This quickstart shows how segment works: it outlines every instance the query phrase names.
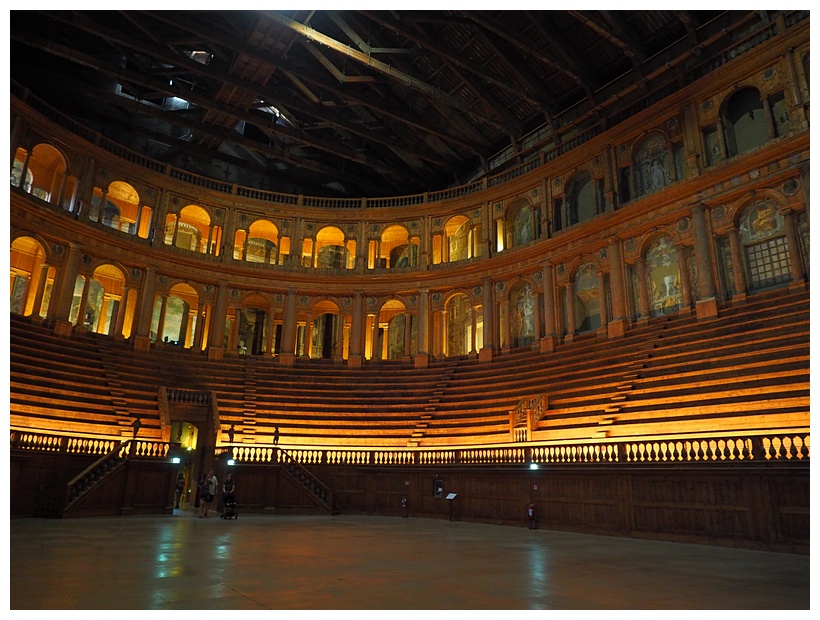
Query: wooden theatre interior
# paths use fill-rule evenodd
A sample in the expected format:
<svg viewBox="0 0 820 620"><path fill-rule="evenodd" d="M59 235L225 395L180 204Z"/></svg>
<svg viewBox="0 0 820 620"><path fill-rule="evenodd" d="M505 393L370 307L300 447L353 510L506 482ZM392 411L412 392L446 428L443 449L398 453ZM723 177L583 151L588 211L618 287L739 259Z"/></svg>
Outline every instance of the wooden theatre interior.
<svg viewBox="0 0 820 620"><path fill-rule="evenodd" d="M662 69L653 70L653 57L633 58L632 74L557 114L538 132L518 135L496 161L483 153L484 171L439 185L376 195L329 192L316 175L293 191L228 178L146 150L52 102L12 74L10 105L10 452L12 516L61 518L171 513L197 504L195 482L210 468L236 478L238 514L366 514L437 518L805 553L809 550L810 415L809 410L809 11L745 12L718 35L690 24L685 52L669 43ZM338 50L304 39L306 19L290 13L258 17L278 27L274 39L294 36L292 55L338 63ZM236 44L233 73L200 61L197 72L221 71L248 89L259 72L238 68L241 55L259 59L268 40L259 35ZM407 87L431 82L423 67L384 35ZM394 79L364 65L345 75L350 92ZM374 155L370 182L357 171L358 187L395 180ZM487 63L483 94L508 93ZM303 76L301 95L280 108L285 116L318 87ZM118 33L109 38L152 44L135 12L132 40ZM491 28L477 19L457 15L449 28ZM211 96L214 114L229 114L231 98ZM369 16L341 14L349 35ZM444 50L406 34L400 45L424 45L444 58ZM300 145L303 161L287 160L288 171L308 166L308 145ZM458 106L463 97L439 95L438 106ZM330 174L316 159L314 174ZM174 497L180 473L186 489Z"/></svg>

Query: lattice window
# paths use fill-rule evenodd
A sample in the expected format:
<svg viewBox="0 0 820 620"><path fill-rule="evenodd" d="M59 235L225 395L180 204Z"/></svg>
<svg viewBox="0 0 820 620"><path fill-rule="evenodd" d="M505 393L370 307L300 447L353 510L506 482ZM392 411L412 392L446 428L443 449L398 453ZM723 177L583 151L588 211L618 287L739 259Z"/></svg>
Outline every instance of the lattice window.
<svg viewBox="0 0 820 620"><path fill-rule="evenodd" d="M781 236L769 239L757 244L746 246L747 259L750 275L750 288L759 289L791 280L790 262L786 238Z"/></svg>

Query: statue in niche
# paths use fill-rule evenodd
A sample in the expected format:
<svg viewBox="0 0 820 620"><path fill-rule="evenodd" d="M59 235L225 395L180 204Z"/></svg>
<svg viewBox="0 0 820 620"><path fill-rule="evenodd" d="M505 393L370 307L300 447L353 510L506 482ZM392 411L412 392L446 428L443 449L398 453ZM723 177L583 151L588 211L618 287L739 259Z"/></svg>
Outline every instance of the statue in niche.
<svg viewBox="0 0 820 620"><path fill-rule="evenodd" d="M514 331L517 335L518 345L524 345L533 342L535 332L534 319L534 303L535 303L530 285L526 283L517 293L514 313L512 318Z"/></svg>
<svg viewBox="0 0 820 620"><path fill-rule="evenodd" d="M654 242L649 249L646 258L649 278L651 284L652 306L655 314L661 314L675 311L680 307L682 295L676 248L668 236L663 236Z"/></svg>
<svg viewBox="0 0 820 620"><path fill-rule="evenodd" d="M642 195L653 193L665 187L672 181L667 164L669 160L669 150L666 146L664 139L658 135L654 135L647 138L638 150L635 159L640 181L639 188Z"/></svg>

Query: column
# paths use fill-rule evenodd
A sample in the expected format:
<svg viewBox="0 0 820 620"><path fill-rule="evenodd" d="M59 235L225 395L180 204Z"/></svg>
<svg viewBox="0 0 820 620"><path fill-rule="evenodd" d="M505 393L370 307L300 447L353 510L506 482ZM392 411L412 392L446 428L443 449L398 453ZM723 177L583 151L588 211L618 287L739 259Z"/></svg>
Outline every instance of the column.
<svg viewBox="0 0 820 620"><path fill-rule="evenodd" d="M150 332L153 310L155 279L155 272L153 266L148 266L144 274L141 292L137 310L135 325L132 330L132 334L134 337L134 350L147 351L150 347Z"/></svg>
<svg viewBox="0 0 820 620"><path fill-rule="evenodd" d="M218 282L215 301L212 307L212 314L210 321L208 340L208 351L207 356L209 360L215 360L222 359L224 352L225 326L227 310L228 287L226 282Z"/></svg>
<svg viewBox="0 0 820 620"><path fill-rule="evenodd" d="M305 338L305 346L303 352L303 357L310 359L312 356L313 343L314 319L311 315L306 319Z"/></svg>
<svg viewBox="0 0 820 620"><path fill-rule="evenodd" d="M73 327L69 321L69 317L72 304L75 284L81 260L80 245L70 241L67 255L59 271L58 277L55 282L48 314L55 319L54 332L56 336L67 337L72 333Z"/></svg>
<svg viewBox="0 0 820 620"><path fill-rule="evenodd" d="M598 280L599 310L600 322L600 326L598 329L599 336L605 335L608 322L608 314L606 288L606 276L604 272L597 272Z"/></svg>
<svg viewBox="0 0 820 620"><path fill-rule="evenodd" d="M379 312L377 311L374 315L372 329L371 340L372 344L371 349L371 360L377 360L381 358L381 348L379 342Z"/></svg>
<svg viewBox="0 0 820 620"><path fill-rule="evenodd" d="M638 323L645 324L648 320L651 312L648 288L646 272L646 262L643 258L638 260L635 266L637 271L639 311L639 316Z"/></svg>
<svg viewBox="0 0 820 620"><path fill-rule="evenodd" d="M541 340L541 344L540 349L542 353L553 352L557 342L556 325L554 271L551 263L547 262L542 265L543 281L544 313L544 335Z"/></svg>
<svg viewBox="0 0 820 620"><path fill-rule="evenodd" d="M468 353L472 355L476 353L476 338L477 318L477 314L475 309L472 305L470 308L471 331L470 346L470 350Z"/></svg>
<svg viewBox="0 0 820 620"><path fill-rule="evenodd" d="M430 344L429 331L429 289L421 289L418 315L417 344L417 350L414 361L414 367L419 368L427 368L429 361Z"/></svg>
<svg viewBox="0 0 820 620"><path fill-rule="evenodd" d="M503 350L509 350L511 346L511 338L509 310L510 306L509 298L507 297L502 300L500 304L500 312L501 316L500 320L501 336L501 346Z"/></svg>
<svg viewBox="0 0 820 620"><path fill-rule="evenodd" d="M792 209L784 209L782 212L785 222L785 229L790 261L791 279L790 288L805 288L805 276L804 265L800 245L798 238L794 212Z"/></svg>
<svg viewBox="0 0 820 620"><path fill-rule="evenodd" d="M168 292L161 294L160 299L161 300L160 311L158 322L157 333L157 342L164 342L164 333L167 311Z"/></svg>
<svg viewBox="0 0 820 620"><path fill-rule="evenodd" d="M621 251L621 241L617 238L610 238L608 242L608 257L612 306L612 316L607 326L608 338L616 338L624 336L628 324L627 315L626 292L624 274L624 268Z"/></svg>
<svg viewBox="0 0 820 620"><path fill-rule="evenodd" d="M536 288L533 292L533 325L534 329L533 336L533 347L538 347L540 350L540 342L542 334L541 327L541 316L539 295Z"/></svg>
<svg viewBox="0 0 820 620"><path fill-rule="evenodd" d="M90 288L91 277L85 274L84 279L84 283L81 295L77 318L76 327L81 329L85 329L84 320L87 307L89 287ZM90 330L93 330L93 326L91 326Z"/></svg>
<svg viewBox="0 0 820 620"><path fill-rule="evenodd" d="M131 287L125 285L123 294L118 304L116 320L113 335L116 337L122 337L123 333L129 295Z"/></svg>
<svg viewBox="0 0 820 620"><path fill-rule="evenodd" d="M274 347L275 325L275 314L271 306L266 315L266 324L265 347L265 352L268 357L273 356Z"/></svg>
<svg viewBox="0 0 820 620"><path fill-rule="evenodd" d="M296 293L295 289L288 289L282 331L282 343L280 349L280 364L287 366L292 366L295 359L296 331Z"/></svg>
<svg viewBox="0 0 820 620"><path fill-rule="evenodd" d="M734 227L728 233L732 263L732 270L734 285L732 301L735 302L745 301L747 292L747 285L743 263L741 244L738 228Z"/></svg>
<svg viewBox="0 0 820 620"><path fill-rule="evenodd" d="M411 353L412 331L412 316L408 311L405 315L404 342L404 346L403 357L409 359Z"/></svg>
<svg viewBox="0 0 820 620"><path fill-rule="evenodd" d="M574 287L572 282L571 282L564 286L566 305L566 323L567 333L565 337L566 342L573 342L576 328L575 321L575 302Z"/></svg>
<svg viewBox="0 0 820 620"><path fill-rule="evenodd" d="M679 313L683 315L687 315L691 313L692 297L688 263L688 247L683 245L676 246L677 251L679 274L681 289L681 309Z"/></svg>
<svg viewBox="0 0 820 620"><path fill-rule="evenodd" d="M40 274L37 283L31 315L39 317L41 311L45 288L47 282L49 266L46 262L40 263Z"/></svg>
<svg viewBox="0 0 820 620"><path fill-rule="evenodd" d="M696 310L698 319L711 318L717 316L718 312L713 279L710 246L710 239L707 232L705 210L703 204L697 204L692 207L692 212L695 258L698 275L698 298L696 302Z"/></svg>
<svg viewBox="0 0 820 620"><path fill-rule="evenodd" d="M488 278L484 280L482 287L483 303L483 346L479 353L479 357L480 361L492 361L495 345L495 330L494 315L493 292L493 281Z"/></svg>
<svg viewBox="0 0 820 620"><path fill-rule="evenodd" d="M349 367L354 368L361 368L363 360L363 341L362 337L364 332L364 296L362 292L358 291L354 295L350 333L348 358L347 362Z"/></svg>
<svg viewBox="0 0 820 620"><path fill-rule="evenodd" d="M194 328L194 338L192 348L201 351L202 349L202 340L204 329L204 303L202 300L198 300L196 315L196 320Z"/></svg>

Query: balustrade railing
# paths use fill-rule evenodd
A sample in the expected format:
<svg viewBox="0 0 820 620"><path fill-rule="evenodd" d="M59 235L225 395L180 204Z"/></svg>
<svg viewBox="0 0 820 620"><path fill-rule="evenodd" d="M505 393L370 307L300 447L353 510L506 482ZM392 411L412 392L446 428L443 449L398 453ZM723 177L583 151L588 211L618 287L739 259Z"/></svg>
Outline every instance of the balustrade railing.
<svg viewBox="0 0 820 620"><path fill-rule="evenodd" d="M582 442L512 442L508 445L468 446L449 448L354 448L332 447L302 448L288 446L287 451L271 445L233 445L216 449L221 454L226 451L237 464L281 464L292 461L301 465L401 466L459 465L574 464L591 463L652 464L677 463L810 462L810 434L801 432L748 436L688 438L611 439ZM108 439L80 438L20 431L11 431L11 449L79 454L106 455L119 446L119 451L128 450L128 457L151 458L169 458L170 444L162 441L130 440L124 442Z"/></svg>

